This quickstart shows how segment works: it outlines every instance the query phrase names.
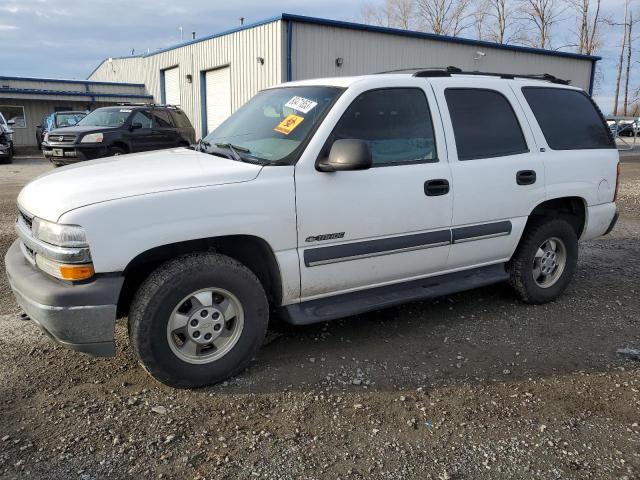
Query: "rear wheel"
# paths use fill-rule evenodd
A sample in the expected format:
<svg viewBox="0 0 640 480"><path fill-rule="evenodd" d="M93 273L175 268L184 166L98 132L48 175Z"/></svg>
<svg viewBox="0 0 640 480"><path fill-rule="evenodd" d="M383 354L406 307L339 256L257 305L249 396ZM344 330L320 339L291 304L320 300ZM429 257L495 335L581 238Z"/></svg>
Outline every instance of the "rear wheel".
<svg viewBox="0 0 640 480"><path fill-rule="evenodd" d="M578 242L576 233L572 226L566 221L557 219L552 220L548 219L536 221L528 226L515 253L507 267L510 275L510 283L524 302L535 304L545 303L556 299L562 294L570 282L576 269L578 254Z"/></svg>
<svg viewBox="0 0 640 480"><path fill-rule="evenodd" d="M219 382L242 371L255 355L265 336L268 320L268 305L264 289L255 275L247 268L235 260L219 254L194 254L175 259L161 266L147 278L134 297L129 316L129 333L132 346L142 365L157 380L173 387L194 388Z"/></svg>

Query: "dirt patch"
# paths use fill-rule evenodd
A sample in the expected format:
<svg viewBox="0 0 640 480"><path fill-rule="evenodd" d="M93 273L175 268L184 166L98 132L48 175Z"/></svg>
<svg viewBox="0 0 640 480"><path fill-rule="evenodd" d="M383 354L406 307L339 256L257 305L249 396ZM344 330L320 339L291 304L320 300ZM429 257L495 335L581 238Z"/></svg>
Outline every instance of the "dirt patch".
<svg viewBox="0 0 640 480"><path fill-rule="evenodd" d="M536 307L520 304L508 288L501 285L389 309L326 324L275 331L248 370L225 384L195 391L176 391L157 384L138 366L127 343L125 324L117 325L118 354L115 359L90 359L50 343L32 323L18 321L14 315L0 316L0 478L96 479L109 478L210 478L475 479L640 478L640 363L615 355L618 347L640 347L640 208L635 201L640 172L635 163L623 164L620 223L610 236L582 244L577 274L567 293L555 303ZM10 194L4 183L0 186L2 249L12 240L13 205L19 182ZM0 312L15 313L16 308L4 282L0 284Z"/></svg>

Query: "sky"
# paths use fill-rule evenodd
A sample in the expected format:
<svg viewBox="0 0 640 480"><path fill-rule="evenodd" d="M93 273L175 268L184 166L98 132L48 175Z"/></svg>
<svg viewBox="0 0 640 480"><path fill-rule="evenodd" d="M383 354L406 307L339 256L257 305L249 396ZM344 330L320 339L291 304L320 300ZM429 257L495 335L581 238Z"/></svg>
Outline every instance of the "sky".
<svg viewBox="0 0 640 480"><path fill-rule="evenodd" d="M58 78L85 79L104 58L130 55L132 50L141 54L181 42L179 26L183 27L185 41L194 30L199 37L239 26L241 16L249 23L276 16L282 12L359 22L361 7L366 0L294 0L286 1L264 0L244 0L233 2L225 2L217 0L84 0L0 0L0 75ZM608 27L604 36L605 44L598 54L602 57L595 96L606 114L610 111L613 86L615 79L616 53L620 35L616 27ZM606 11L613 17L621 17L623 0L602 0ZM565 14L565 20L556 27L558 37L573 26L571 15ZM640 62L635 62L634 70L640 73ZM637 7L640 0L630 0Z"/></svg>

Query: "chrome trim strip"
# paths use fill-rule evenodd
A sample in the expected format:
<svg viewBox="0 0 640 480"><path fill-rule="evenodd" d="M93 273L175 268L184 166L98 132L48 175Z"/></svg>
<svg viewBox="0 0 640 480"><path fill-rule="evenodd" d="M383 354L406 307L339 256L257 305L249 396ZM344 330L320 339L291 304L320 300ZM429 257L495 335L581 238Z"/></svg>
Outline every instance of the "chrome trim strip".
<svg viewBox="0 0 640 480"><path fill-rule="evenodd" d="M500 232L492 234L483 235L465 238L455 240L456 244L460 243L464 243L474 241L493 238L510 235L511 232L505 232Z"/></svg>
<svg viewBox="0 0 640 480"><path fill-rule="evenodd" d="M364 259L369 258L387 255L407 252L432 248L450 245L449 241L440 242L429 244L384 251L350 256L346 257L315 261L311 261L306 264L310 267L325 265L360 259Z"/></svg>
<svg viewBox="0 0 640 480"><path fill-rule="evenodd" d="M51 260L63 263L89 263L92 261L90 251L88 247L78 248L70 248L51 245L36 239L32 236L28 227L24 222L20 216L14 225L18 236L25 246L37 253L42 255Z"/></svg>

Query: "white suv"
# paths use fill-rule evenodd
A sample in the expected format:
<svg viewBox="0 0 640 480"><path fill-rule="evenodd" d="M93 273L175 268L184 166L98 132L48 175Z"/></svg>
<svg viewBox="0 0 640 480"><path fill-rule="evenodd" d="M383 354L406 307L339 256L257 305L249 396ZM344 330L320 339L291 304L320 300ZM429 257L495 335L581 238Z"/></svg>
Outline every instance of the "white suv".
<svg viewBox="0 0 640 480"><path fill-rule="evenodd" d="M183 148L122 156L64 168L37 178L23 189L18 199L17 240L7 253L6 269L18 303L55 340L77 350L95 355L113 355L115 318L128 315L130 343L146 370L163 383L180 387L193 387L218 382L241 371L256 353L267 330L270 311L299 326L508 280L525 303L543 303L557 298L566 288L576 269L579 241L607 234L615 225L618 153L604 119L588 95L548 75L540 79L493 75L464 74L451 69L293 82L262 91L191 150Z"/></svg>

